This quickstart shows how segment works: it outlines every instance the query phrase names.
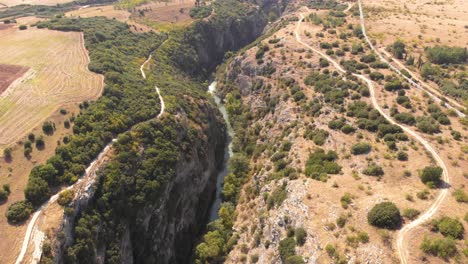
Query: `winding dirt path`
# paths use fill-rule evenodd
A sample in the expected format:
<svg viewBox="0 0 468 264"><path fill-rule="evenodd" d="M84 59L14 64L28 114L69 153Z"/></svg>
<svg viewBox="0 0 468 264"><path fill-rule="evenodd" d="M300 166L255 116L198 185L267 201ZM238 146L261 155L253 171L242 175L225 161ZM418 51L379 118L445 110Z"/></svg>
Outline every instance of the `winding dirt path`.
<svg viewBox="0 0 468 264"><path fill-rule="evenodd" d="M375 96L375 88L373 83L370 79L363 75L357 74L352 74L366 83L369 88L372 104L387 121L394 125L398 126L423 145L426 150L429 151L443 171L442 179L449 185L450 181L448 170L444 162L431 145L415 131L408 127L400 124L395 121L386 113L383 110L380 106ZM440 207L449 192L449 188L442 188L434 202L429 209L422 214L415 220L404 226L399 230L397 238L397 252L402 264L408 264L408 251L406 247L405 240L410 231L434 216L434 215ZM316 53L320 55L332 64L336 69L342 73L346 73L345 69L340 64L324 53L302 41L299 32L300 26L304 19L304 15L300 14L300 19L297 24L295 31L295 37L297 42ZM306 9L310 12L308 8Z"/></svg>
<svg viewBox="0 0 468 264"><path fill-rule="evenodd" d="M24 262L29 243L34 245L34 250L31 263L38 263L42 254L42 245L44 236L43 232L39 230L39 226L36 224L38 219L46 208L57 200L62 192L66 190L70 190L76 187L83 187L86 191L94 182L96 177L96 173L104 162L105 159L112 149L112 144L118 140L115 137L101 152L98 156L89 166L85 171L85 175L74 184L54 195L34 213L28 225L22 245L21 251L16 260L15 264L20 264ZM158 87L155 85L155 89L160 101L161 107L160 111L156 117L157 119L165 113L165 103ZM152 58L152 54L151 54L140 67L142 78L146 80L146 75L144 69L146 65Z"/></svg>
<svg viewBox="0 0 468 264"><path fill-rule="evenodd" d="M412 85L417 88L427 93L432 99L438 103L440 103L443 101L438 96L434 95L433 89L429 85L425 83L421 80L414 78L415 74L405 67L403 67L412 77L419 82L415 82L413 79L406 76L402 73L400 69L399 69L388 61L374 46L370 40L366 32L364 16L362 5L362 0L358 0L358 5L360 13L360 21L362 32L369 46L380 59L382 61L389 65L391 69L397 73ZM465 109L460 104L450 98L445 98L449 103L444 101L444 106L455 111L459 117L465 117L465 114L461 112L458 108ZM458 107L453 107L451 104L452 104ZM420 84L422 82L423 86Z"/></svg>

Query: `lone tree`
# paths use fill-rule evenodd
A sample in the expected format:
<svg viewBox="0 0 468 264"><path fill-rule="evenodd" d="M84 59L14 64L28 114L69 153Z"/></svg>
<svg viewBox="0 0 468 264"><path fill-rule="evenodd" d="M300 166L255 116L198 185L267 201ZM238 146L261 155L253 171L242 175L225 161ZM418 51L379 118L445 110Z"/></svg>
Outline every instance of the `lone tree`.
<svg viewBox="0 0 468 264"><path fill-rule="evenodd" d="M368 223L372 225L380 228L395 229L400 226L401 220L401 216L399 210L394 203L390 202L384 202L377 204L369 211L368 216Z"/></svg>
<svg viewBox="0 0 468 264"><path fill-rule="evenodd" d="M436 185L440 184L441 180L441 176L443 171L441 167L436 166L434 167L428 166L423 169L420 176L423 183L429 185Z"/></svg>

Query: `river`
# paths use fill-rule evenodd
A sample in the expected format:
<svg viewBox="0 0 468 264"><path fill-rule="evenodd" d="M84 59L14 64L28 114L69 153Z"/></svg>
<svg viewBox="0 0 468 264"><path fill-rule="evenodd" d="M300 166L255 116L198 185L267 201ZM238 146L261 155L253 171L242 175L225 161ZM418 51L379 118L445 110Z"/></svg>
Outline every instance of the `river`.
<svg viewBox="0 0 468 264"><path fill-rule="evenodd" d="M227 131L228 135L227 140L227 145L225 149L224 155L224 159L222 167L220 171L217 176L216 187L216 191L215 198L211 206L209 213L209 220L210 222L218 218L218 213L222 200L222 196L223 182L225 177L228 173L228 165L230 157L233 155L232 148L232 140L234 132L230 123L228 115L224 105L222 103L221 99L217 96L217 92L216 88L218 82L214 81L208 86L208 91L213 97L217 106L223 117L227 126Z"/></svg>

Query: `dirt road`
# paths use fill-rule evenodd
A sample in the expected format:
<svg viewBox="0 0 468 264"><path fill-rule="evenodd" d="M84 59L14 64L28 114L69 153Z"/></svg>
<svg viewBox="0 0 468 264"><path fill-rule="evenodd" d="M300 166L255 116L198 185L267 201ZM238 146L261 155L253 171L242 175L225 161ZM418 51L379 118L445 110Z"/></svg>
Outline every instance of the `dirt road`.
<svg viewBox="0 0 468 264"><path fill-rule="evenodd" d="M383 110L378 103L375 94L375 88L372 81L363 75L357 74L352 74L366 83L369 88L372 104L387 121L394 125L397 125L419 142L429 151L443 171L442 179L449 185L450 181L448 170L445 164L438 154L427 141L409 127L399 124L395 121L387 114ZM439 193L431 207L416 219L412 222L406 225L398 232L397 242L397 253L402 264L408 264L408 254L405 243L405 239L410 231L434 216L448 194L449 190L448 188L444 188ZM304 19L303 14L300 14L300 19L297 24L295 31L295 35L296 41L314 52L319 54L333 65L336 69L342 73L346 73L345 69L341 67L339 63L335 61L329 56L302 41L299 32L300 26Z"/></svg>
<svg viewBox="0 0 468 264"><path fill-rule="evenodd" d="M369 46L380 59L382 61L389 65L392 70L394 71L407 81L413 86L427 93L432 99L438 103L441 103L442 101L439 97L435 95L428 89L424 87L425 86L430 86L419 80L417 80L419 83L415 82L413 79L406 76L395 66L388 61L374 46L370 40L366 32L364 16L362 5L362 0L358 0L358 4L360 13L360 21L362 32ZM444 102L444 106L449 109L453 109L460 117L465 117L465 114L458 109L447 102ZM449 98L443 98L449 101L455 106L460 107L461 105L454 101ZM409 72L411 76L416 76L408 69L404 69ZM423 87L420 83L424 84ZM460 108L463 109L463 107Z"/></svg>

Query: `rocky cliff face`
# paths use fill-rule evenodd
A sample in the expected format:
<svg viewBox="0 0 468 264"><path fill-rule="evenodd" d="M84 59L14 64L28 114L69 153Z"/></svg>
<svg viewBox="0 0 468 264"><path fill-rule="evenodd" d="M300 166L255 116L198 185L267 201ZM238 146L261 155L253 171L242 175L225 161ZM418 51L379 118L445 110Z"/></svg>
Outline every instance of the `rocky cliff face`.
<svg viewBox="0 0 468 264"><path fill-rule="evenodd" d="M133 224L128 224L121 242L121 254L123 263L187 263L192 247L192 243L200 232L201 224L205 219L215 190L217 172L223 161L226 138L225 128L214 109L209 108L208 118L206 128L203 132L203 137L184 154L177 165L176 177L168 182L157 203L148 205L137 214L137 218Z"/></svg>

